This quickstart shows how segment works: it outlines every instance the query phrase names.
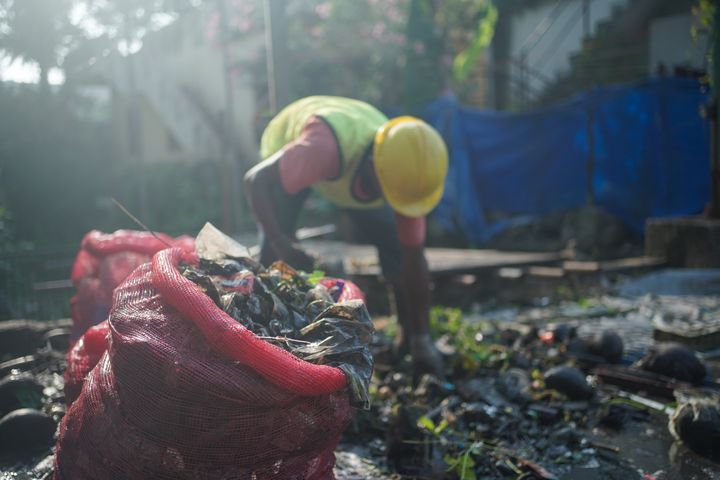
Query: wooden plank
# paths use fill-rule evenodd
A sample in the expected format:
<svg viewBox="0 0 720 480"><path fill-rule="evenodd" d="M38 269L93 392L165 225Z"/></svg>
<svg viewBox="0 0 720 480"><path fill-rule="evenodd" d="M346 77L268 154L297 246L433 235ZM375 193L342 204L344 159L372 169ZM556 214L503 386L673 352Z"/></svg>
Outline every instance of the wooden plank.
<svg viewBox="0 0 720 480"><path fill-rule="evenodd" d="M501 278L515 280L522 278L525 274L524 268L510 267L502 267L498 269L498 276Z"/></svg>
<svg viewBox="0 0 720 480"><path fill-rule="evenodd" d="M601 267L600 262L592 261L564 261L562 265L563 269L568 272L599 272Z"/></svg>
<svg viewBox="0 0 720 480"><path fill-rule="evenodd" d="M528 273L530 276L550 278L561 278L565 276L565 270L561 267L532 266L528 269Z"/></svg>
<svg viewBox="0 0 720 480"><path fill-rule="evenodd" d="M638 269L659 267L665 265L665 259L656 257L644 257L632 257L606 261L566 261L562 262L562 268L569 273L589 273L630 271Z"/></svg>
<svg viewBox="0 0 720 480"><path fill-rule="evenodd" d="M506 267L519 267L533 265L542 265L555 264L561 259L558 253L520 252L512 252L493 250L434 248L426 248L426 255L431 273L435 275L450 275L471 274ZM319 256L325 262L331 264L341 262L346 273L350 275L367 276L376 276L381 273L375 248L369 245L346 244L341 242L319 241L307 241L302 244L311 252Z"/></svg>
<svg viewBox="0 0 720 480"><path fill-rule="evenodd" d="M636 269L660 267L666 265L666 259L661 257L655 257L643 256L641 257L633 257L607 261L601 262L601 269L607 272L633 270Z"/></svg>

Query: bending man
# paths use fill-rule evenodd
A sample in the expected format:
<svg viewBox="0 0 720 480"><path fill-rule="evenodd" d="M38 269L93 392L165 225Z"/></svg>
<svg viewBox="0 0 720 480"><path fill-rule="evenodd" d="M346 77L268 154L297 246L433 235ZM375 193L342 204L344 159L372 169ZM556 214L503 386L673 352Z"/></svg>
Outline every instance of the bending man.
<svg viewBox="0 0 720 480"><path fill-rule="evenodd" d="M424 253L426 216L438 203L442 195L448 163L447 149L440 135L422 120L406 116L390 119L367 103L343 97L313 96L296 101L285 108L271 121L261 137L261 155L264 160L245 175L246 192L252 209L264 233L260 262L266 265L277 259L282 259L297 268L311 270L314 259L301 249L294 237L297 219L303 203L312 188L348 214L359 231L359 240L376 245L384 277L394 288L400 331L397 341L400 347L411 353L415 372L442 374L442 360L432 341L429 330L430 277Z"/></svg>

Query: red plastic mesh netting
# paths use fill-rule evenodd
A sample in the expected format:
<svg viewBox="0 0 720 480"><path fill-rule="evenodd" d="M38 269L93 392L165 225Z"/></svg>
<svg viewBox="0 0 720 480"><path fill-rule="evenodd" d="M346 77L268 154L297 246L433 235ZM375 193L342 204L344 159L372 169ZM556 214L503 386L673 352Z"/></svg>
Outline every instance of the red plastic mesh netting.
<svg viewBox="0 0 720 480"><path fill-rule="evenodd" d="M94 230L87 233L83 239L80 248L73 265L71 277L77 293L71 298L71 312L73 320L72 340L79 338L87 329L106 319L112 303L112 292L133 270L143 263L148 262L155 253L170 246L182 248L189 251L194 250L194 240L188 236L181 236L176 239L161 233L154 236L149 232L122 230L109 234Z"/></svg>
<svg viewBox="0 0 720 480"><path fill-rule="evenodd" d="M89 328L85 333L72 347L67 354L67 365L64 375L64 390L66 403L69 405L79 396L84 382L87 375L96 365L106 350L106 339L109 329L108 321L104 321L99 324Z"/></svg>
<svg viewBox="0 0 720 480"><path fill-rule="evenodd" d="M151 262L140 267L115 291L113 308L108 319L109 335L107 350L85 381L80 394L63 419L56 449L54 478L58 480L167 479L333 479L334 448L342 432L354 415L342 371L337 368L305 362L280 348L263 341L217 307L196 285L182 276L176 267L182 258L193 263L195 255L175 248L156 253Z"/></svg>

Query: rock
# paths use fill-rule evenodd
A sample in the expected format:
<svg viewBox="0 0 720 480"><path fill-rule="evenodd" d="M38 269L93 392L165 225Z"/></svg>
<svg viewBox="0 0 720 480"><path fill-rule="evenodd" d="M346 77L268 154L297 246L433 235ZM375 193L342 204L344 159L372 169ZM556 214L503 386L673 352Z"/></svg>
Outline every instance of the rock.
<svg viewBox="0 0 720 480"><path fill-rule="evenodd" d="M673 436L697 454L707 457L717 462L720 461L720 406L716 400L704 399L693 399L679 405L669 420L669 429Z"/></svg>
<svg viewBox="0 0 720 480"><path fill-rule="evenodd" d="M641 369L687 382L698 384L702 383L706 376L706 367L697 356L695 351L679 344L669 343L651 347L645 356L636 364Z"/></svg>
<svg viewBox="0 0 720 480"><path fill-rule="evenodd" d="M548 424L553 423L561 418L561 411L557 408L545 405L539 404L534 404L529 406L528 411L535 415L540 423L544 424Z"/></svg>
<svg viewBox="0 0 720 480"><path fill-rule="evenodd" d="M346 445L339 445L335 452L336 460L334 468L335 477L339 480L346 479L354 479L383 480L388 478L378 461L378 459L374 458L368 448L364 446Z"/></svg>
<svg viewBox="0 0 720 480"><path fill-rule="evenodd" d="M497 460L494 465L495 469L502 475L505 477L517 476L517 472L510 467L505 460Z"/></svg>
<svg viewBox="0 0 720 480"><path fill-rule="evenodd" d="M487 247L510 250L537 251L558 251L565 248L578 259L606 259L630 255L641 250L640 238L619 218L612 215L600 207L594 206L586 206L570 210L553 212L523 224L517 224L495 236L487 243Z"/></svg>
<svg viewBox="0 0 720 480"><path fill-rule="evenodd" d="M392 397L393 393L392 389L386 385L382 385L378 390L378 398L381 400L387 400Z"/></svg>
<svg viewBox="0 0 720 480"><path fill-rule="evenodd" d="M626 404L610 404L607 410L607 413L600 418L598 424L603 427L614 430L619 431L623 429L627 423L633 420L647 420L649 415L647 410L640 409Z"/></svg>
<svg viewBox="0 0 720 480"><path fill-rule="evenodd" d="M522 337L522 333L517 330L509 328L505 328L507 329L503 329L499 332L498 339L498 343L507 346L511 346Z"/></svg>
<svg viewBox="0 0 720 480"><path fill-rule="evenodd" d="M450 384L439 379L434 375L426 374L419 379L418 386L414 389L414 394L419 397L434 398L450 392L451 391Z"/></svg>
<svg viewBox="0 0 720 480"><path fill-rule="evenodd" d="M0 419L0 452L25 452L42 448L47 448L53 445L56 426L55 421L49 416L35 409L24 408L11 412Z"/></svg>
<svg viewBox="0 0 720 480"><path fill-rule="evenodd" d="M513 346L514 349L518 350L531 344L538 340L539 332L538 327L534 325L530 327L518 338Z"/></svg>
<svg viewBox="0 0 720 480"><path fill-rule="evenodd" d="M0 383L0 417L7 414L11 411L27 407L32 408L38 408L42 405L43 391L44 387L32 375L26 374L21 374L4 378Z"/></svg>
<svg viewBox="0 0 720 480"><path fill-rule="evenodd" d="M549 458L557 461L559 459L569 458L573 453L566 447L562 445L554 445L545 450L545 455Z"/></svg>
<svg viewBox="0 0 720 480"><path fill-rule="evenodd" d="M54 460L54 455L55 454L51 453L37 463L32 470L32 472L36 478L43 479L47 479L51 478L53 472Z"/></svg>
<svg viewBox="0 0 720 480"><path fill-rule="evenodd" d="M564 215L561 231L561 237L565 243L574 240L577 251L581 257L589 256L595 258L607 258L624 252L627 248L625 244L632 241L635 237L626 225L619 218L612 215L602 208L595 206L587 206L569 211Z"/></svg>
<svg viewBox="0 0 720 480"><path fill-rule="evenodd" d="M494 386L494 381L490 378L474 378L467 381L461 382L457 385L457 390L460 395L466 402L473 402L482 401L490 405L496 406L505 406L507 403Z"/></svg>
<svg viewBox="0 0 720 480"><path fill-rule="evenodd" d="M498 391L510 401L521 402L525 402L529 400L530 379L527 373L523 370L516 368L512 368L501 374L496 381L495 385Z"/></svg>
<svg viewBox="0 0 720 480"><path fill-rule="evenodd" d="M594 396L594 390L587 382L582 372L576 368L565 366L560 366L552 369L544 374L545 387L556 390L565 395L572 400L588 400Z"/></svg>
<svg viewBox="0 0 720 480"><path fill-rule="evenodd" d="M588 342L589 341L578 338L574 338L567 343L566 348L567 352L575 356L583 357L590 354Z"/></svg>
<svg viewBox="0 0 720 480"><path fill-rule="evenodd" d="M550 439L553 443L566 446L572 449L576 449L581 443L582 438L575 427L568 425L555 431L550 435Z"/></svg>
<svg viewBox="0 0 720 480"><path fill-rule="evenodd" d="M616 332L608 330L604 330L597 333L591 338L574 338L569 341L566 346L566 351L571 356L578 359L584 366L591 368L604 363L616 364L622 361L624 347L622 339Z"/></svg>
<svg viewBox="0 0 720 480"><path fill-rule="evenodd" d="M387 385L391 388L395 390L408 385L409 381L408 377L404 373L398 372L394 372L391 376L389 380L387 380Z"/></svg>
<svg viewBox="0 0 720 480"><path fill-rule="evenodd" d="M560 324L558 325L553 325L551 329L553 336L553 341L557 343L562 343L574 338L577 336L577 327L566 324Z"/></svg>
<svg viewBox="0 0 720 480"><path fill-rule="evenodd" d="M485 402L475 402L464 404L463 405L459 412L463 420L467 422L474 423L479 422L485 424L492 425L497 418L498 408L484 403Z"/></svg>
<svg viewBox="0 0 720 480"><path fill-rule="evenodd" d="M588 352L592 355L604 358L609 363L616 364L621 362L623 354L623 342L621 337L616 332L608 330L604 330L594 336L588 343Z"/></svg>
<svg viewBox="0 0 720 480"><path fill-rule="evenodd" d="M521 369L527 370L532 368L533 364L531 358L524 354L519 352L514 354L510 360L510 364L514 367Z"/></svg>

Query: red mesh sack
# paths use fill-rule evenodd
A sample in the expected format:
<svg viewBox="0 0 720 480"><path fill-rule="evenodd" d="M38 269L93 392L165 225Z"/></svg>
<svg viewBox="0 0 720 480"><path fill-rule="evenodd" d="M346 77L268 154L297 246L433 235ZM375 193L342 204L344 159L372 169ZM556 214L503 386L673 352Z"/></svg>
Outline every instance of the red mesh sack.
<svg viewBox="0 0 720 480"><path fill-rule="evenodd" d="M108 320L109 339L107 351L88 376L80 394L63 419L56 448L54 479L58 480L111 479L333 479L334 448L342 432L354 415L344 374L339 368L305 362L284 350L260 339L221 309L193 283L181 275L177 268L181 259L195 263L195 255L175 248L161 251L147 264L140 267L114 292L114 304Z"/></svg>
<svg viewBox="0 0 720 480"><path fill-rule="evenodd" d="M71 300L71 313L73 320L71 340L77 339L90 327L106 319L112 302L112 292L136 267L149 261L153 254L169 246L179 247L189 251L194 250L194 239L185 235L174 239L164 234L153 235L149 232L126 230L119 230L111 234L107 234L94 230L85 235L73 265L71 278L76 288L76 293Z"/></svg>
<svg viewBox="0 0 720 480"><path fill-rule="evenodd" d="M64 375L64 388L66 403L69 405L78 397L85 379L88 374L96 365L106 350L106 339L109 329L108 321L104 321L99 324L89 328L83 335L67 353L67 366Z"/></svg>
<svg viewBox="0 0 720 480"><path fill-rule="evenodd" d="M79 395L86 376L96 366L106 349L106 339L108 332L108 322L104 321L97 325L89 328L67 353L67 366L64 376L64 387L66 403L70 405ZM343 302L353 300L360 300L365 302L366 298L361 289L354 283L348 280L325 277L318 282L326 287L336 302ZM92 285L89 281L83 285Z"/></svg>

